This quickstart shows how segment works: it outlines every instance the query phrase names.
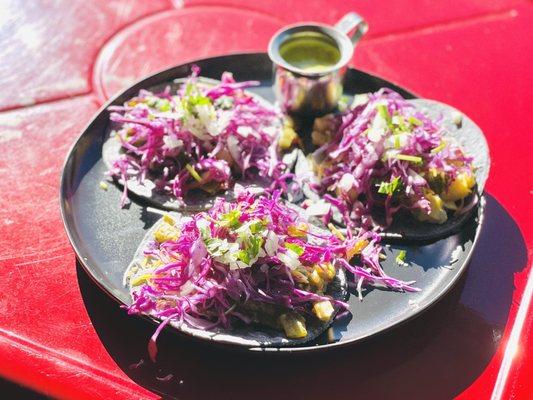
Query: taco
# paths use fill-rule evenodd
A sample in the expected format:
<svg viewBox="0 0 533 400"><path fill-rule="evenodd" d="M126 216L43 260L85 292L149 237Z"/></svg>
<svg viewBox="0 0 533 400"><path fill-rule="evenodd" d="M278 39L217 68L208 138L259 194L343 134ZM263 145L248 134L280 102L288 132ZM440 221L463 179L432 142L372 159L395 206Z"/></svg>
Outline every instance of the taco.
<svg viewBox="0 0 533 400"><path fill-rule="evenodd" d="M390 89L382 89L363 98L359 97L354 105L342 113L320 119L316 123L313 138L320 146L310 158L300 157L297 175L306 175L302 184L307 197L314 201L323 198L333 206L328 216L340 225L382 230L388 233L397 233L404 239L433 240L456 232L471 215L479 202L490 164L487 145L481 130L468 118L450 106L431 100L406 100Z"/></svg>
<svg viewBox="0 0 533 400"><path fill-rule="evenodd" d="M309 223L297 209L283 204L277 194L273 198L261 197L257 198L247 192L239 195L237 201L230 203L219 197L208 212L193 213L188 215L176 213L167 214L153 226L145 236L124 276L124 283L130 288L132 303L129 308L130 313L143 313L171 324L181 331L197 337L247 346L283 346L299 344L312 340L325 331L340 308L346 308L347 285L345 271L338 264L338 259L344 257L346 251L340 240L330 233Z"/></svg>
<svg viewBox="0 0 533 400"><path fill-rule="evenodd" d="M261 188L269 184L283 173L283 165L278 158L277 146L282 124L281 116L276 109L263 99L245 90L259 82L235 82L230 72L224 72L220 82L198 77L199 70L193 67L193 73L189 78L176 81L177 90L171 92L170 87L158 94L142 89L138 95L119 106L110 106L111 129L103 144L102 157L110 176L123 186L122 204L126 204L130 193L157 206L172 210L179 210L186 206L196 209L206 209L212 205L215 193L232 198L231 188L236 181L243 181Z"/></svg>

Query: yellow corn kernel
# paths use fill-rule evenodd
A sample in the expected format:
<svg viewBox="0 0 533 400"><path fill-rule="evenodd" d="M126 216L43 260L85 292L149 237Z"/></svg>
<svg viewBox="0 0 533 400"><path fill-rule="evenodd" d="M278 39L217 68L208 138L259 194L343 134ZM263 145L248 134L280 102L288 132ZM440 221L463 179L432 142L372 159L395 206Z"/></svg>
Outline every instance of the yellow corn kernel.
<svg viewBox="0 0 533 400"><path fill-rule="evenodd" d="M164 214L163 219L164 222L172 226L176 225L175 224L175 221L172 216L168 214Z"/></svg>
<svg viewBox="0 0 533 400"><path fill-rule="evenodd" d="M459 173L449 186L447 190L442 194L442 198L446 201L456 201L462 199L466 197L471 193L471 189L475 184L475 180L472 174L464 173Z"/></svg>
<svg viewBox="0 0 533 400"><path fill-rule="evenodd" d="M444 208L444 204L440 196L436 194L433 191L427 190L424 195L430 203L431 211L429 214L422 212L417 213L417 218L421 221L425 221L429 222L443 224L447 219L447 214Z"/></svg>
<svg viewBox="0 0 533 400"><path fill-rule="evenodd" d="M337 272L333 264L331 263L327 263L322 265L326 266L325 267L326 273L326 278L328 281L332 281L335 277Z"/></svg>
<svg viewBox="0 0 533 400"><path fill-rule="evenodd" d="M294 119L292 117L285 115L284 122L283 120L283 124L285 127L289 127L294 128Z"/></svg>
<svg viewBox="0 0 533 400"><path fill-rule="evenodd" d="M332 305L330 301L326 300L322 301L320 301L314 304L313 307L313 311L318 318L322 321L329 321L334 312L333 306Z"/></svg>
<svg viewBox="0 0 533 400"><path fill-rule="evenodd" d="M149 274L144 274L139 276L138 276L131 280L131 286L137 286L146 283L148 283L148 281L151 277L151 275Z"/></svg>
<svg viewBox="0 0 533 400"><path fill-rule="evenodd" d="M162 243L171 240L177 240L179 237L180 232L177 228L167 223L162 223L154 233L154 237L157 242Z"/></svg>
<svg viewBox="0 0 533 400"><path fill-rule="evenodd" d="M297 225L289 225L288 230L287 229L288 235L289 235L293 237L304 237L306 236L310 226L305 223L301 223Z"/></svg>
<svg viewBox="0 0 533 400"><path fill-rule="evenodd" d="M368 240L363 239L358 241L351 248L347 249L347 259L350 260L356 255L360 254L364 248L369 244Z"/></svg>
<svg viewBox="0 0 533 400"><path fill-rule="evenodd" d="M323 263L325 264L316 265L314 268L322 279L327 282L328 282L332 281L336 274L336 271L334 266L330 263Z"/></svg>
<svg viewBox="0 0 533 400"><path fill-rule="evenodd" d="M279 145L282 150L286 150L290 148L296 143L299 141L299 136L291 126L286 125L282 130L279 140Z"/></svg>
<svg viewBox="0 0 533 400"><path fill-rule="evenodd" d="M322 279L317 270L318 269L313 269L313 270L309 276L309 282L313 285L320 291L322 290L325 284L324 280Z"/></svg>
<svg viewBox="0 0 533 400"><path fill-rule="evenodd" d="M279 317L279 321L281 325L284 330L287 337L294 339L304 338L307 336L307 332L305 324L305 319L298 314L290 313L292 314L283 314Z"/></svg>

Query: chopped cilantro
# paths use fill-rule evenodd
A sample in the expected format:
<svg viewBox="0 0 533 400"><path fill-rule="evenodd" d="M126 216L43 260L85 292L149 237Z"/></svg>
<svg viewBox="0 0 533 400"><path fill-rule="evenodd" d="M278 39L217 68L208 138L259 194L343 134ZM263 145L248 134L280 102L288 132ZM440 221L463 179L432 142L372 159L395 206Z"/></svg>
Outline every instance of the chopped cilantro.
<svg viewBox="0 0 533 400"><path fill-rule="evenodd" d="M396 258L396 263L400 265L404 265L406 264L405 262L406 254L406 250L400 250Z"/></svg>
<svg viewBox="0 0 533 400"><path fill-rule="evenodd" d="M379 115L388 122L390 122L391 118L391 117L388 110L386 105L382 104L380 104L376 106L376 109Z"/></svg>
<svg viewBox="0 0 533 400"><path fill-rule="evenodd" d="M241 250L237 253L237 259L245 263L245 264L249 264L250 260L250 258L249 254L245 249Z"/></svg>
<svg viewBox="0 0 533 400"><path fill-rule="evenodd" d="M422 157L409 155L401 154L397 154L396 157L397 159L411 162L416 163L420 163L423 161Z"/></svg>
<svg viewBox="0 0 533 400"><path fill-rule="evenodd" d="M295 243L285 242L283 246L297 254L299 256L301 256L302 255L304 251L303 247Z"/></svg>
<svg viewBox="0 0 533 400"><path fill-rule="evenodd" d="M155 106L159 111L163 112L170 111L171 109L171 103L166 99L158 99L156 102Z"/></svg>
<svg viewBox="0 0 533 400"><path fill-rule="evenodd" d="M255 259L259 253L259 251L263 243L263 238L256 236L251 236L245 243L245 248L238 251L237 254L237 259L249 265L251 261Z"/></svg>
<svg viewBox="0 0 533 400"><path fill-rule="evenodd" d="M240 220L241 215L241 211L237 209L227 212L229 213L222 214L218 223L221 227L225 227L229 228L234 229L238 228L241 225Z"/></svg>
<svg viewBox="0 0 533 400"><path fill-rule="evenodd" d="M212 105L211 99L205 96L201 95L197 87L193 83L188 83L185 90L185 94L181 100L182 107L185 112L186 118L192 116L196 115L195 107L203 105Z"/></svg>
<svg viewBox="0 0 533 400"><path fill-rule="evenodd" d="M264 226L263 221L258 221L260 220L256 221L255 221L250 224L250 230L252 234L256 234L260 232L264 229Z"/></svg>
<svg viewBox="0 0 533 400"><path fill-rule="evenodd" d="M431 153L434 154L435 154L443 150L446 146L446 143L443 139L440 144L438 146L431 150Z"/></svg>
<svg viewBox="0 0 533 400"><path fill-rule="evenodd" d="M394 138L394 145L395 149L400 149L401 146L400 139L399 135L395 135Z"/></svg>
<svg viewBox="0 0 533 400"><path fill-rule="evenodd" d="M411 116L408 118L408 122L412 125L416 126L420 126L424 123L417 118L413 116Z"/></svg>
<svg viewBox="0 0 533 400"><path fill-rule="evenodd" d="M205 241L206 248L209 254L214 257L221 256L226 253L229 249L229 245L228 241L224 239L224 240L217 238L204 238L204 243Z"/></svg>
<svg viewBox="0 0 533 400"><path fill-rule="evenodd" d="M247 246L247 248L249 255L251 259L255 258L258 254L261 247L264 241L262 237L258 236L251 236L249 239L249 246Z"/></svg>
<svg viewBox="0 0 533 400"><path fill-rule="evenodd" d="M399 177L395 177L389 182L384 181L380 183L379 190L378 188L378 193L382 194L386 194L390 196L392 196L400 187L401 182Z"/></svg>

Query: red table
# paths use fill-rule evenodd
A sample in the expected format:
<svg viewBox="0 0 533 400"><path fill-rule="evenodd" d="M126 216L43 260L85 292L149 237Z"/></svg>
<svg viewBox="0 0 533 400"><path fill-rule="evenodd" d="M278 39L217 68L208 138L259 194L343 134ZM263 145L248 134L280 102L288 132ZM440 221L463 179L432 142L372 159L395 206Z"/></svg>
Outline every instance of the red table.
<svg viewBox="0 0 533 400"><path fill-rule="evenodd" d="M48 395L63 398L156 398L162 395L178 398L353 398L360 396L408 398L533 398L533 360L533 311L527 310L532 290L533 221L530 212L533 198L531 109L533 50L533 5L525 0L386 1L297 1L191 0L39 1L26 4L11 0L0 5L0 146L0 272L0 375ZM107 97L144 74L195 58L239 51L264 51L270 35L282 25L302 19L333 23L351 9L368 19L371 29L358 48L352 65L398 83L423 96L447 102L469 114L486 132L494 162L486 189L489 195L486 226L466 277L444 300L416 320L366 343L322 355L269 358L217 351L165 333L160 339L161 356L157 365L146 362L137 369L128 366L145 357L145 343L154 327L128 316L101 293L77 265L59 217L58 188L61 165L76 136ZM169 382L156 379L172 374Z"/></svg>

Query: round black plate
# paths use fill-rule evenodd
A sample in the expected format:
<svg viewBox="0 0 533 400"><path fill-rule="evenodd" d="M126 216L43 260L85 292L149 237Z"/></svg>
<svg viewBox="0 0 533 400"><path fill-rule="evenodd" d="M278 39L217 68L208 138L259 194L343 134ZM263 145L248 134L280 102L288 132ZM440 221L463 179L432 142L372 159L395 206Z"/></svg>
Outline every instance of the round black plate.
<svg viewBox="0 0 533 400"><path fill-rule="evenodd" d="M134 96L142 88L162 88L173 80L189 75L191 64L184 64L150 76L121 93L104 105L73 146L66 160L61 181L60 198L62 216L68 236L83 267L101 288L120 303L130 304L128 289L122 285L123 275L145 233L161 215L149 206L135 199L128 208L120 209L119 202L121 188L111 184L107 191L100 189L99 184L104 178L105 169L101 157L102 144L108 127L109 115L105 108L112 104L121 104L127 99ZM384 248L388 258L381 264L387 273L402 280L416 280L416 286L423 290L417 293L401 293L375 288L367 288L362 302L352 293L349 299L351 313L337 319L329 330L316 340L300 347L278 348L249 348L253 350L290 352L316 350L358 341L388 329L413 317L436 302L453 286L467 266L480 230L483 210L482 205L459 233L432 243L422 245L412 244L391 245ZM232 71L238 81L253 79L261 81L261 86L250 90L270 100L274 100L271 85L272 64L265 53L222 56L193 62L200 67L202 76L218 79L224 70ZM414 98L413 94L382 79L350 68L346 75L345 92L352 94L374 91L384 86L392 88L407 98ZM408 267L398 266L395 262L396 256L401 249L407 250Z"/></svg>

